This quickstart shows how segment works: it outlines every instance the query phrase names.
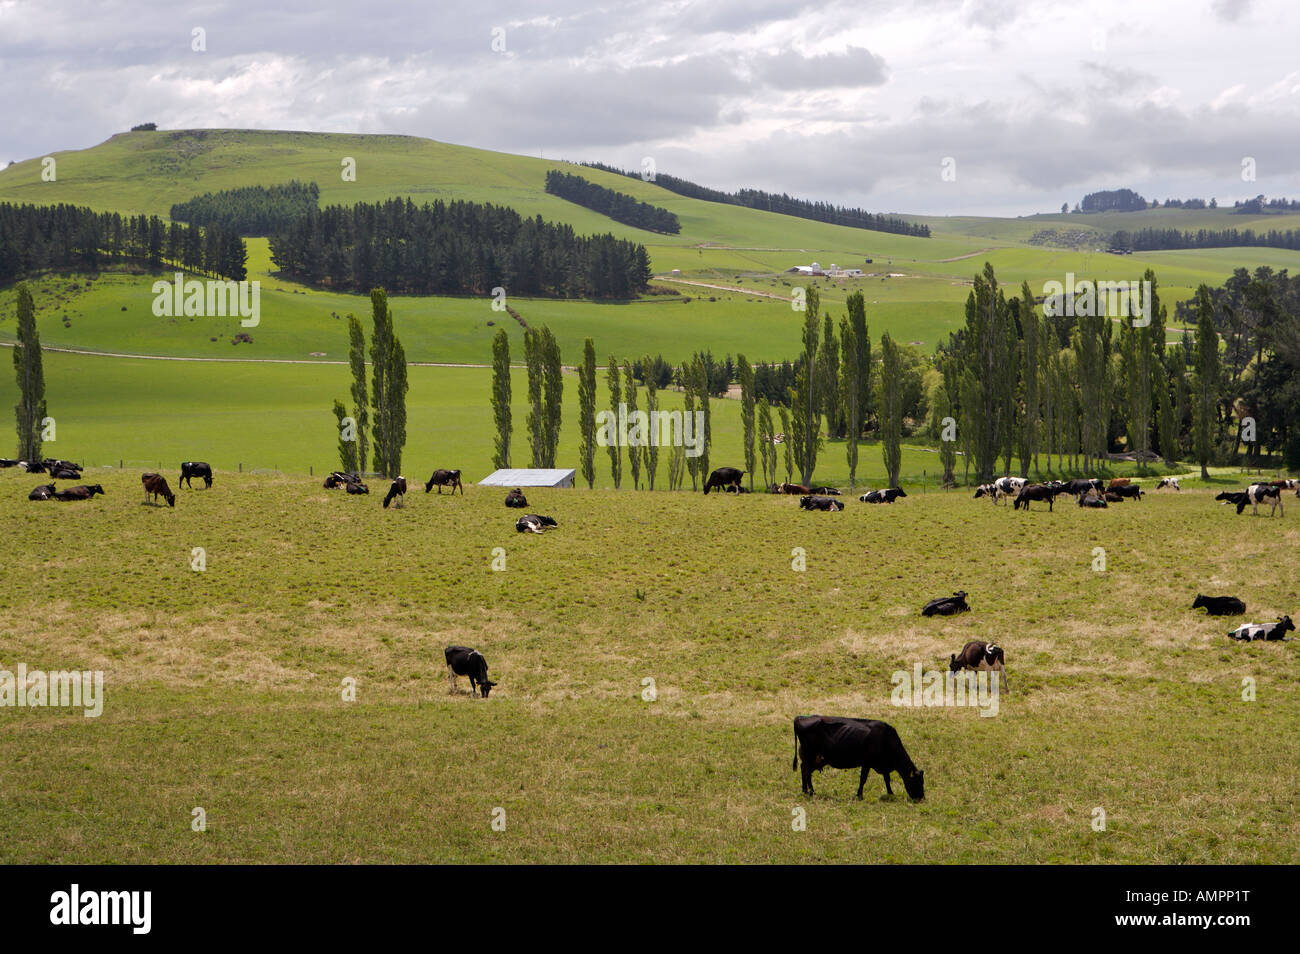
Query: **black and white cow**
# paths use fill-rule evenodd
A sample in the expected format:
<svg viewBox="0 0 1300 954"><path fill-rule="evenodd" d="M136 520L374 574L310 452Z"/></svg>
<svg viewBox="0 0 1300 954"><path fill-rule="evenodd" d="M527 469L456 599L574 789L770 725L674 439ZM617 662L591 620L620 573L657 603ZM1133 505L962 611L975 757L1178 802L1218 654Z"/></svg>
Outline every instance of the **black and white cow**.
<svg viewBox="0 0 1300 954"><path fill-rule="evenodd" d="M739 487L744 471L733 467L720 467L711 472L703 489L705 496L715 487L724 490L730 487Z"/></svg>
<svg viewBox="0 0 1300 954"><path fill-rule="evenodd" d="M860 501L865 503L882 504L880 503L891 504L897 499L908 496L902 488L890 488L889 489L875 490L869 491L860 496Z"/></svg>
<svg viewBox="0 0 1300 954"><path fill-rule="evenodd" d="M205 484L205 488L211 489L213 482L213 476L211 467L207 462L197 461L188 461L181 464L181 474L177 486L186 486L192 488L192 478L201 478Z"/></svg>
<svg viewBox="0 0 1300 954"><path fill-rule="evenodd" d="M982 497L989 497L995 505L999 502L999 498L1003 496L999 491L995 483L979 484L972 499L979 499Z"/></svg>
<svg viewBox="0 0 1300 954"><path fill-rule="evenodd" d="M987 671L995 671L1000 673L1000 682L1003 689L1008 688L1005 673L1005 656L1002 648L993 643L982 641L970 641L965 644L960 652L950 655L950 671L956 673L964 670Z"/></svg>
<svg viewBox="0 0 1300 954"><path fill-rule="evenodd" d="M1181 491L1180 479L1175 477L1167 477L1161 479L1157 485L1156 490L1167 489L1172 489L1176 491Z"/></svg>
<svg viewBox="0 0 1300 954"><path fill-rule="evenodd" d="M927 617L938 615L946 616L971 611L966 599L966 591L957 591L951 596L939 598L930 601L923 607L922 616Z"/></svg>
<svg viewBox="0 0 1300 954"><path fill-rule="evenodd" d="M485 659L479 651L468 647L458 646L450 646L445 649L445 655L451 694L457 690L456 681L458 676L467 676L471 684L471 695L480 692L483 698L487 698L491 688L498 684L487 679L488 667Z"/></svg>
<svg viewBox="0 0 1300 954"><path fill-rule="evenodd" d="M1004 476L996 479L993 483L1001 495L1006 496L1016 496L1027 485L1028 481L1024 478Z"/></svg>
<svg viewBox="0 0 1300 954"><path fill-rule="evenodd" d="M528 501L520 488L514 488L506 494L505 502L505 506L509 508L526 508L528 505Z"/></svg>
<svg viewBox="0 0 1300 954"><path fill-rule="evenodd" d="M810 488L812 494L832 496L840 496L841 492L839 489L827 486L818 486Z"/></svg>
<svg viewBox="0 0 1300 954"><path fill-rule="evenodd" d="M1289 616L1279 617L1278 622L1267 624L1246 624L1227 634L1232 638L1244 641L1258 640L1277 641L1289 641L1285 633L1296 629Z"/></svg>
<svg viewBox="0 0 1300 954"><path fill-rule="evenodd" d="M400 508L404 506L404 501L407 490L407 483L404 476L400 476L391 482L390 487L383 501L383 508L388 509L390 505L396 498L396 507Z"/></svg>
<svg viewBox="0 0 1300 954"><path fill-rule="evenodd" d="M1270 501L1272 508L1269 514L1270 518L1277 511L1281 517L1285 515L1281 498L1281 488L1265 484L1251 484L1246 491L1234 492L1222 492L1216 496L1216 500L1235 504L1237 514L1241 514L1247 505L1251 505L1253 514L1258 517L1258 505L1263 502Z"/></svg>
<svg viewBox="0 0 1300 954"><path fill-rule="evenodd" d="M54 499L55 489L55 484L40 485L29 493L28 499L32 501L46 501Z"/></svg>
<svg viewBox="0 0 1300 954"><path fill-rule="evenodd" d="M808 495L800 498L800 508L806 510L814 510L835 512L844 510L844 503L831 497L816 495Z"/></svg>
<svg viewBox="0 0 1300 954"><path fill-rule="evenodd" d="M517 532L530 532L540 534L548 528L557 527L557 522L551 517L542 515L530 514L518 519L516 523Z"/></svg>
<svg viewBox="0 0 1300 954"><path fill-rule="evenodd" d="M890 779L891 772L898 772L910 799L917 801L924 799L924 772L917 769L907 753L895 729L888 724L877 720L811 715L794 718L795 752L791 770L799 771L802 758L802 792L813 796L812 773L828 766L835 768L861 768L857 799L861 800L867 776L872 769L884 777L887 793L893 795Z"/></svg>
<svg viewBox="0 0 1300 954"><path fill-rule="evenodd" d="M1191 609L1206 608L1208 616L1216 616L1239 615L1244 614L1246 608L1244 603L1241 599L1231 596L1209 596L1198 594Z"/></svg>
<svg viewBox="0 0 1300 954"><path fill-rule="evenodd" d="M425 485L425 490L428 494L434 486L438 486L438 493L441 494L442 487L449 486L453 495L459 488L463 497L464 491L461 482L461 470L438 469L434 471L429 480Z"/></svg>

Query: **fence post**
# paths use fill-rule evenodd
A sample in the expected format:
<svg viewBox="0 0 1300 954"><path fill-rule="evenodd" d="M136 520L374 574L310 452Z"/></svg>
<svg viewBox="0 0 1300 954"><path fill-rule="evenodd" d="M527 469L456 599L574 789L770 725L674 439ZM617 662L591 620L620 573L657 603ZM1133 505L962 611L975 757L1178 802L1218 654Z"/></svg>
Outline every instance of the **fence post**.
<svg viewBox="0 0 1300 954"><path fill-rule="evenodd" d="M242 463L241 461L238 465L239 473L243 474L242 473Z"/></svg>

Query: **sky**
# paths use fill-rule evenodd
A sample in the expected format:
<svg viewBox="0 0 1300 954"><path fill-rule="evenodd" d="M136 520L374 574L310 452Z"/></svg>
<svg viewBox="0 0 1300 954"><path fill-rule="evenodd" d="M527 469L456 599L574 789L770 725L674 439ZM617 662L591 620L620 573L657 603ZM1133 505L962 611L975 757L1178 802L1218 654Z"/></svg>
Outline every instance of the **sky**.
<svg viewBox="0 0 1300 954"><path fill-rule="evenodd" d="M819 0L709 0L405 3L308 2L175 4L158 0L0 0L0 164L93 145L146 120L164 129L221 127L405 134L515 153L640 168L648 157L658 170L720 189L757 188L882 212L946 215L1016 215L1057 210L1096 189L1128 187L1151 199L1216 197L1221 204L1262 194L1300 198L1300 62L1291 0L1132 0L1072 3L998 0Z"/></svg>

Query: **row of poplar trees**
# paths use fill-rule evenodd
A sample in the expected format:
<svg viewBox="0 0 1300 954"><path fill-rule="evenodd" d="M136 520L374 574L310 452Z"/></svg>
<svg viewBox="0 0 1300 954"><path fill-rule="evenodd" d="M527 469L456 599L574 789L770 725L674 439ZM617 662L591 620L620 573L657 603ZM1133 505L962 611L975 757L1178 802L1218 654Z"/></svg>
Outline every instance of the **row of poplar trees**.
<svg viewBox="0 0 1300 954"><path fill-rule="evenodd" d="M401 475L402 454L406 438L406 396L408 392L407 365L404 349L395 333L386 291L381 288L372 290L372 332L369 350L371 375L367 381L365 336L360 322L352 313L347 316L350 340L349 363L352 375L351 408L335 399L333 410L339 429L338 449L341 466L346 473L366 474L368 462L376 474L391 479Z"/></svg>
<svg viewBox="0 0 1300 954"><path fill-rule="evenodd" d="M36 325L34 300L28 285L24 282L17 287L17 332L13 352L13 360L19 392L19 403L15 406L17 437L17 459L27 461L40 461L42 456L43 424L46 417L45 385L40 340Z"/></svg>

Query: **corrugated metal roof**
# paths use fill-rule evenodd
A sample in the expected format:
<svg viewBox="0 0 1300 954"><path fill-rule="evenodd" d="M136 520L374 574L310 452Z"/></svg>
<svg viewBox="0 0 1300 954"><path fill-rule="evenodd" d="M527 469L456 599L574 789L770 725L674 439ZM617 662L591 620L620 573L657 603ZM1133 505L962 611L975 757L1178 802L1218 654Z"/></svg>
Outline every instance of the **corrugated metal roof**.
<svg viewBox="0 0 1300 954"><path fill-rule="evenodd" d="M477 482L481 486L530 487L573 487L576 471L572 469L512 469L498 470Z"/></svg>

